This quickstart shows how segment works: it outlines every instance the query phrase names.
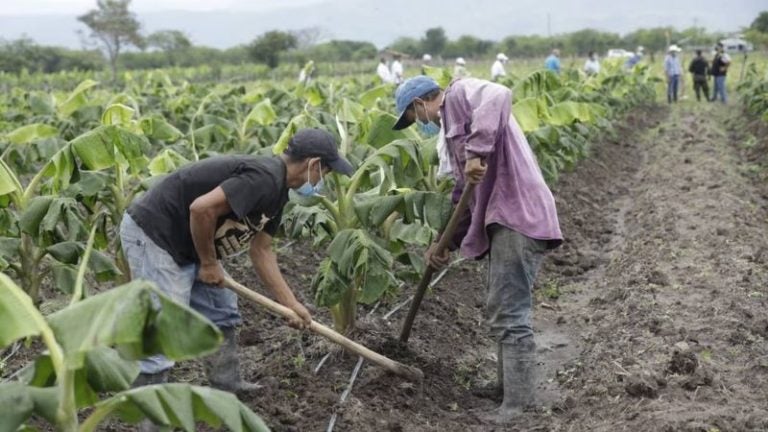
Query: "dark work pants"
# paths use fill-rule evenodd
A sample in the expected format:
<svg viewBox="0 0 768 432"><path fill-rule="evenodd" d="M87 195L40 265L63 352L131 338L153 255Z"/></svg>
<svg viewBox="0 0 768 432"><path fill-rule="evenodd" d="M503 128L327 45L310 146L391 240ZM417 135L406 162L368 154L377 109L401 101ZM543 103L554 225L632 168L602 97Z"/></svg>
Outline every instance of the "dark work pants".
<svg viewBox="0 0 768 432"><path fill-rule="evenodd" d="M701 100L702 93L706 101L709 97L709 89L707 76L703 75L694 75L693 82L693 87L696 94L697 101Z"/></svg>

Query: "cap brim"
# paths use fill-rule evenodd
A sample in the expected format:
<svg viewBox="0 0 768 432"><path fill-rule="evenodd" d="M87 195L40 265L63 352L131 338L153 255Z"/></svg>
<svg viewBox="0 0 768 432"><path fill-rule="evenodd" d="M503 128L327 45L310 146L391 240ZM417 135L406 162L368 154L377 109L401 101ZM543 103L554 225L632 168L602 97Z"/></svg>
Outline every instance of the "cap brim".
<svg viewBox="0 0 768 432"><path fill-rule="evenodd" d="M350 176L355 172L351 164L343 158L339 157L339 158L333 161L328 163L332 170L345 175Z"/></svg>
<svg viewBox="0 0 768 432"><path fill-rule="evenodd" d="M399 117L392 129L395 130L401 130L406 128L410 126L413 122L408 120L406 115L407 111L408 110L404 110Z"/></svg>

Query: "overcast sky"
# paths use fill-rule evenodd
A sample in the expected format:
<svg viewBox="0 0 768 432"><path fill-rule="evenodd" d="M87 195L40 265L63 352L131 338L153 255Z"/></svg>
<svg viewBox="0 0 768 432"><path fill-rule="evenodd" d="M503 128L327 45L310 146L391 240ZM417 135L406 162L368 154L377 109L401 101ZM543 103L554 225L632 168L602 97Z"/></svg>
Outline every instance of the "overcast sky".
<svg viewBox="0 0 768 432"><path fill-rule="evenodd" d="M336 0L133 0L130 7L140 21L142 34L169 29L181 30L197 45L226 48L250 42L259 35L270 30L290 31L313 27L323 29L326 38L369 41L380 47L386 46L401 36L422 37L426 29L439 26L444 28L448 37L453 39L465 34L492 40L500 40L508 35L557 34L588 28L624 34L641 27L671 26L681 29L697 24L710 31L735 32L749 25L762 10L768 10L768 0ZM0 0L0 41L28 37L41 44L77 48L83 46L83 40L79 33L88 30L76 18L97 7L97 0Z"/></svg>
<svg viewBox="0 0 768 432"><path fill-rule="evenodd" d="M179 10L198 11L221 10L262 11L284 6L299 6L308 4L317 3L322 0L188 0L133 0L131 4L131 10L138 12L154 12L166 10ZM8 16L34 14L67 13L80 13L96 7L96 0L0 0L0 15Z"/></svg>

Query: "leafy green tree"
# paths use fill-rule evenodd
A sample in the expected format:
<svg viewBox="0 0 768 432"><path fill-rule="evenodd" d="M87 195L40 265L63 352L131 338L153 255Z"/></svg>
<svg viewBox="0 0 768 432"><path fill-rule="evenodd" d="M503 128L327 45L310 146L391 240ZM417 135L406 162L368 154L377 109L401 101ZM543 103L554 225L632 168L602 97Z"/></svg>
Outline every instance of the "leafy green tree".
<svg viewBox="0 0 768 432"><path fill-rule="evenodd" d="M122 49L126 46L132 45L140 48L144 47L144 41L139 32L140 24L133 13L129 9L131 0L98 0L97 8L77 18L91 29L91 37L99 41L107 54L112 72L113 82L116 78L118 58Z"/></svg>
<svg viewBox="0 0 768 432"><path fill-rule="evenodd" d="M367 60L371 59L376 58L377 54L378 54L378 50L373 44L369 45L362 46L353 52L350 58L350 60L354 61Z"/></svg>
<svg viewBox="0 0 768 432"><path fill-rule="evenodd" d="M497 51L503 52L509 56L522 57L530 57L546 55L551 49L555 45L552 38L548 38L536 35L529 36L511 36L504 39L497 45Z"/></svg>
<svg viewBox="0 0 768 432"><path fill-rule="evenodd" d="M188 37L183 32L176 30L164 30L150 34L146 39L147 45L154 47L165 53L169 64L172 66L176 66L178 61L178 57L184 53L188 49L192 46L192 44Z"/></svg>
<svg viewBox="0 0 768 432"><path fill-rule="evenodd" d="M768 49L768 33L759 31L751 28L744 33L745 39L752 43L757 47L761 47L764 49Z"/></svg>
<svg viewBox="0 0 768 432"><path fill-rule="evenodd" d="M750 29L755 30L762 33L768 33L768 11L762 11L754 21L750 24Z"/></svg>
<svg viewBox="0 0 768 432"><path fill-rule="evenodd" d="M707 32L706 28L702 27L689 27L675 34L680 39L676 40L678 44L686 44L696 46L713 46L723 35L716 33Z"/></svg>
<svg viewBox="0 0 768 432"><path fill-rule="evenodd" d="M658 27L654 28L639 29L624 36L624 40L629 49L633 49L637 46L643 46L652 56L654 52L665 52L668 45L674 40L680 39L674 28L670 27Z"/></svg>
<svg viewBox="0 0 768 432"><path fill-rule="evenodd" d="M96 70L102 68L103 62L98 52L79 50L70 50L58 47L42 46L37 44L29 38L23 37L16 40L4 42L0 42L0 71L15 73L20 73L23 69L32 72L52 73L64 70Z"/></svg>
<svg viewBox="0 0 768 432"><path fill-rule="evenodd" d="M297 43L297 48L301 49L310 47L316 45L322 40L329 38L329 33L322 28L323 27L314 26L293 31L292 34L296 37Z"/></svg>
<svg viewBox="0 0 768 432"><path fill-rule="evenodd" d="M41 53L33 40L23 37L15 41L3 42L0 48L0 70L8 72L18 73L23 69L30 71L37 71L41 69L39 66L42 59Z"/></svg>
<svg viewBox="0 0 768 432"><path fill-rule="evenodd" d="M424 53L428 53L432 55L441 55L446 45L448 40L442 27L437 27L435 28L431 28L426 31L425 36L421 41L421 49Z"/></svg>
<svg viewBox="0 0 768 432"><path fill-rule="evenodd" d="M756 46L764 48L768 47L768 11L763 11L758 16L751 24L749 28L745 32L745 38Z"/></svg>
<svg viewBox="0 0 768 432"><path fill-rule="evenodd" d="M325 62L342 62L358 60L374 59L378 51L375 45L369 42L342 40L333 40L323 43L317 44L307 48L295 50L288 55L281 57L285 60L290 60L299 63L311 59L316 61L321 60Z"/></svg>
<svg viewBox="0 0 768 432"><path fill-rule="evenodd" d="M421 43L417 39L409 37L400 37L391 44L389 48L394 51L409 55L414 57L419 56L422 51Z"/></svg>
<svg viewBox="0 0 768 432"><path fill-rule="evenodd" d="M495 42L488 40L483 40L474 36L468 35L462 35L457 40L448 42L445 47L442 54L446 57L463 57L472 58L485 56L493 49Z"/></svg>
<svg viewBox="0 0 768 432"><path fill-rule="evenodd" d="M621 42L621 37L617 34L599 31L592 29L585 29L564 35L565 50L570 54L583 55L587 55L589 51L604 52L613 47L620 46Z"/></svg>
<svg viewBox="0 0 768 432"><path fill-rule="evenodd" d="M296 36L290 33L281 31L274 30L263 34L256 39L250 44L249 49L251 57L254 61L267 64L272 69L276 68L279 63L279 57L281 53L296 47L298 42Z"/></svg>

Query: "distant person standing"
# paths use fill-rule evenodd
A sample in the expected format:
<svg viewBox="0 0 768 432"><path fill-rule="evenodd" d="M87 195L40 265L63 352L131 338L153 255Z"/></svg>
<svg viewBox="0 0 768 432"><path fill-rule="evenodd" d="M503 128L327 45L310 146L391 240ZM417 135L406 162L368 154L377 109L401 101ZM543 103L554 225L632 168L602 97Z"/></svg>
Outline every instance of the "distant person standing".
<svg viewBox="0 0 768 432"><path fill-rule="evenodd" d="M588 58L585 63L584 68L585 73L589 76L597 75L600 70L600 65L598 60L594 51L589 51Z"/></svg>
<svg viewBox="0 0 768 432"><path fill-rule="evenodd" d="M667 93L668 103L677 102L680 78L682 74L682 68L678 54L681 50L678 46L673 44L669 47L667 56L665 57L664 64L664 68L667 79Z"/></svg>
<svg viewBox="0 0 768 432"><path fill-rule="evenodd" d="M553 49L550 55L546 58L545 63L545 67L546 69L560 75L561 66L559 57L560 53L558 49Z"/></svg>
<svg viewBox="0 0 768 432"><path fill-rule="evenodd" d="M311 60L306 63L306 64L301 70L298 77L298 82L303 85L308 85L315 76L316 72L314 62Z"/></svg>
<svg viewBox="0 0 768 432"><path fill-rule="evenodd" d="M636 52L629 58L625 64L626 69L631 69L642 60L644 53L644 47L642 46L638 46Z"/></svg>
<svg viewBox="0 0 768 432"><path fill-rule="evenodd" d="M400 62L401 58L400 54L394 56L394 59L391 65L390 73L392 78L392 82L398 85L403 82L404 71L402 63Z"/></svg>
<svg viewBox="0 0 768 432"><path fill-rule="evenodd" d="M427 71L427 67L431 67L432 56L429 54L424 54L422 58L421 74L426 76Z"/></svg>
<svg viewBox="0 0 768 432"><path fill-rule="evenodd" d="M461 57L459 57L455 60L455 64L453 74L453 78L462 78L467 77L471 74L467 71L465 59Z"/></svg>
<svg viewBox="0 0 768 432"><path fill-rule="evenodd" d="M504 66L509 60L507 56L502 53L497 53L496 60L493 64L491 68L491 78L494 82L497 81L503 77L506 77L506 72Z"/></svg>
<svg viewBox="0 0 768 432"><path fill-rule="evenodd" d="M377 67L377 74L381 80L383 84L388 84L393 82L389 67L387 65L385 57L381 57L380 62Z"/></svg>
<svg viewBox="0 0 768 432"><path fill-rule="evenodd" d="M709 68L709 63L703 55L702 50L696 50L696 57L691 62L689 66L689 71L692 75L693 85L697 101L701 101L701 93L703 93L705 101L709 99L709 89L708 82Z"/></svg>
<svg viewBox="0 0 768 432"><path fill-rule="evenodd" d="M718 43L716 47L716 53L712 63L711 73L714 77L714 92L711 101L716 101L719 94L722 102L727 104L727 94L725 84L726 77L728 68L731 62L731 60L727 53L725 53L722 43Z"/></svg>

